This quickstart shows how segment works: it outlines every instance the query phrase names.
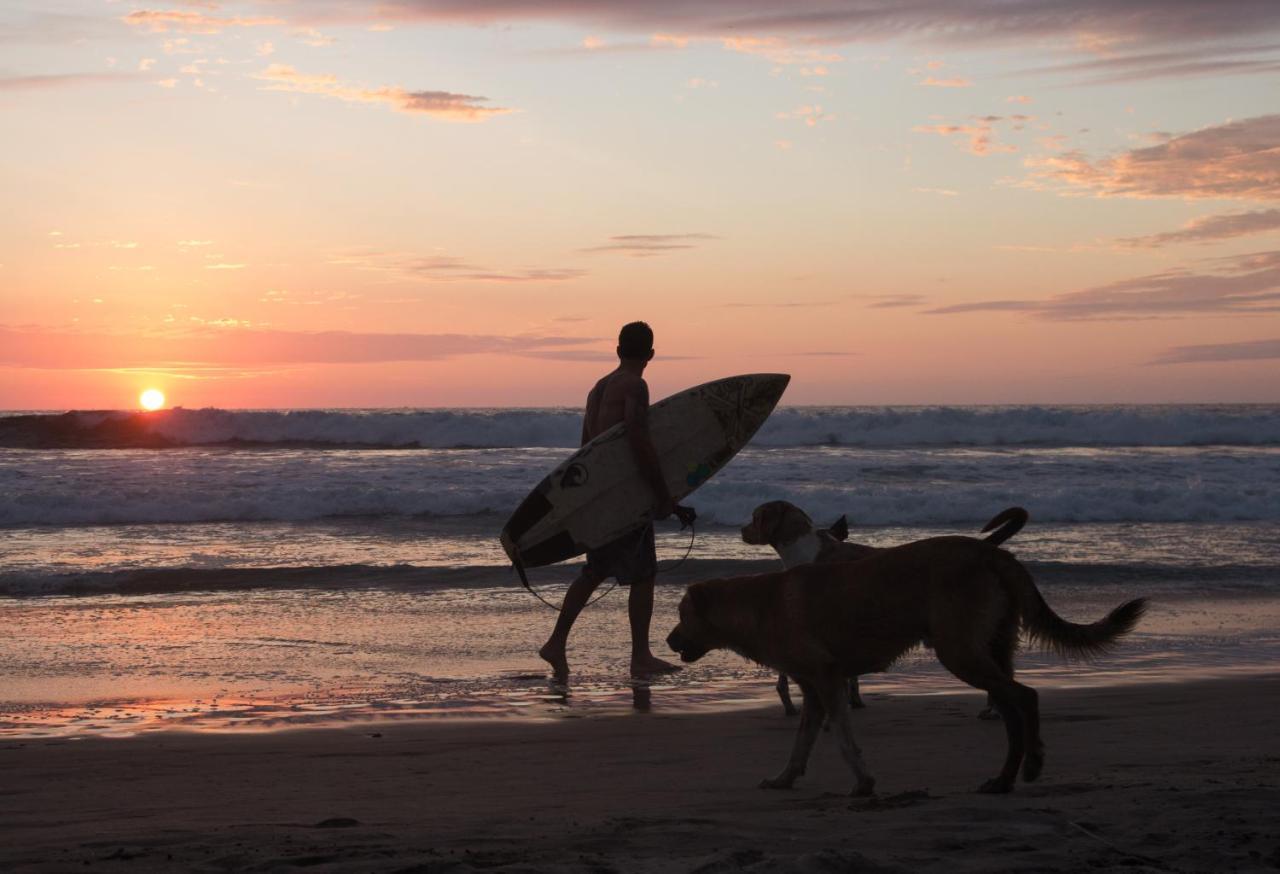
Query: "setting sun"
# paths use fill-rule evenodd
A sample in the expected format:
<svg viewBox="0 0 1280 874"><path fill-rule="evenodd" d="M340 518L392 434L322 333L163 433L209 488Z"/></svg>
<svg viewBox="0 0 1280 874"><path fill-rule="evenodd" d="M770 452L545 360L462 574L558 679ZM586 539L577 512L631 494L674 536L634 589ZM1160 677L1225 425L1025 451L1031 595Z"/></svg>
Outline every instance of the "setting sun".
<svg viewBox="0 0 1280 874"><path fill-rule="evenodd" d="M159 389L146 389L140 396L139 401L141 406L148 411L156 410L164 406L165 402L165 396Z"/></svg>

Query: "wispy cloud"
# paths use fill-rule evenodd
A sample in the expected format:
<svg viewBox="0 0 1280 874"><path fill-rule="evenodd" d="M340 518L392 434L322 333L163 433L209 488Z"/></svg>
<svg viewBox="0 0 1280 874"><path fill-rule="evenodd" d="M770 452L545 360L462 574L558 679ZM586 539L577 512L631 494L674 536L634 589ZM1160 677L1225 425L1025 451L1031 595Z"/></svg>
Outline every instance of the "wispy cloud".
<svg viewBox="0 0 1280 874"><path fill-rule="evenodd" d="M1156 145L1130 150L1108 158L1091 160L1079 151L1028 159L1031 175L1026 184L1063 193L1104 197L1158 198L1163 197L1262 200L1280 200L1280 114L1261 116L1211 127L1167 139Z"/></svg>
<svg viewBox="0 0 1280 874"><path fill-rule="evenodd" d="M285 23L283 19L265 16L257 17L221 16L198 11L174 10L135 10L122 17L122 21L131 26L144 28L152 32L166 32L172 30L188 33L203 34L217 34L228 28L240 27L278 26Z"/></svg>
<svg viewBox="0 0 1280 874"><path fill-rule="evenodd" d="M1154 52L1127 53L1110 51L1084 59L1016 71L1011 76L1045 75L1076 76L1075 85L1108 84L1190 76L1263 74L1280 70L1279 46L1274 45L1237 45L1218 43L1210 46L1180 47L1176 49Z"/></svg>
<svg viewBox="0 0 1280 874"><path fill-rule="evenodd" d="M1190 221L1178 230L1137 237L1121 238L1116 241L1119 245L1129 248L1156 248L1171 244L1213 242L1280 230L1280 208L1254 211L1203 216Z"/></svg>
<svg viewBox="0 0 1280 874"><path fill-rule="evenodd" d="M921 294L907 293L865 296L869 302L865 305L870 308L900 308L921 306L927 301L927 297Z"/></svg>
<svg viewBox="0 0 1280 874"><path fill-rule="evenodd" d="M618 235L610 237L608 243L583 249L582 252L614 252L634 257L652 257L670 252L696 248L703 242L720 239L716 235L704 233L687 233L683 234L640 234Z"/></svg>
<svg viewBox="0 0 1280 874"><path fill-rule="evenodd" d="M835 119L834 115L825 112L822 106L814 104L800 106L788 112L780 112L776 114L777 118L783 120L799 120L804 122L807 126L814 127L821 123L829 122Z"/></svg>
<svg viewBox="0 0 1280 874"><path fill-rule="evenodd" d="M1063 320L1170 317L1209 313L1252 316L1261 313L1280 312L1280 249L1215 260L1217 271L1172 270L1054 296L1044 300L1025 300L1011 299L966 303L926 310L926 314L950 314L1001 311L1024 311L1041 318Z"/></svg>
<svg viewBox="0 0 1280 874"><path fill-rule="evenodd" d="M443 91L410 91L397 87L383 87L371 89L348 86L339 82L336 76L324 74L305 74L288 65L273 63L255 77L269 83L264 90L312 94L350 102L384 104L399 112L425 114L448 121L477 122L513 111L507 108L485 106L489 98Z"/></svg>
<svg viewBox="0 0 1280 874"><path fill-rule="evenodd" d="M973 86L973 82L967 78L959 77L940 78L932 76L928 76L923 80L918 83L922 86L946 88L965 88Z"/></svg>
<svg viewBox="0 0 1280 874"><path fill-rule="evenodd" d="M825 299L821 300L801 301L775 301L753 302L728 302L722 305L727 308L742 309L804 309L828 307L840 303L838 299Z"/></svg>
<svg viewBox="0 0 1280 874"><path fill-rule="evenodd" d="M579 346L599 342L594 338L555 336L515 336L459 334L372 333L336 331L315 332L207 327L161 335L73 333L51 329L0 327L0 365L45 369L80 369L234 367L314 363L323 364L437 360L477 354L565 356L572 358Z"/></svg>
<svg viewBox="0 0 1280 874"><path fill-rule="evenodd" d="M108 72L104 73L71 73L13 76L0 77L0 91L39 90L90 85L115 84L125 84L150 81L149 77L145 77L137 73L125 72Z"/></svg>
<svg viewBox="0 0 1280 874"><path fill-rule="evenodd" d="M340 4L349 14L392 21L442 21L487 24L521 21L557 21L651 32L659 31L697 36L747 34L853 42L895 39L951 45L1023 44L1030 38L1061 38L1081 47L1118 47L1248 38L1280 30L1280 16L1271 0L1217 0L1212 4L1158 0L1042 0L1015 3L986 0L923 0L907 4L894 0L797 0L782 5L773 0L652 0L643 4L627 0L494 0L482 3L461 3L456 0L364 0Z"/></svg>
<svg viewBox="0 0 1280 874"><path fill-rule="evenodd" d="M985 116L974 116L966 123L961 124L945 123L915 126L913 130L918 133L929 133L947 137L959 137L971 154L978 156L984 156L1000 153L1017 152L1017 147L999 141L995 128L996 124L1007 120L1005 116L989 115ZM1007 117L1019 123L1026 120L1030 117L1018 115Z"/></svg>
<svg viewBox="0 0 1280 874"><path fill-rule="evenodd" d="M1150 363L1156 364L1171 364L1261 360L1270 359L1280 359L1280 338L1219 344L1192 345L1173 347Z"/></svg>
<svg viewBox="0 0 1280 874"><path fill-rule="evenodd" d="M403 253L356 250L339 254L330 260L331 264L351 266L356 268L394 274L398 278L434 283L471 282L506 284L567 281L584 277L588 272L577 268L555 267L538 267L514 269L499 269L471 262L456 256L442 255L421 256Z"/></svg>

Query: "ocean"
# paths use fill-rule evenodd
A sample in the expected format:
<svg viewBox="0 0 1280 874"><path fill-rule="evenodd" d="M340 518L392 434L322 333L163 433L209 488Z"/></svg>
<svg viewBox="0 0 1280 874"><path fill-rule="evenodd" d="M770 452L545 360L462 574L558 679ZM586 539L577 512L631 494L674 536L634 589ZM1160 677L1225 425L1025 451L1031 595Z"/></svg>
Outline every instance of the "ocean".
<svg viewBox="0 0 1280 874"><path fill-rule="evenodd" d="M502 716L545 718L645 708L759 705L773 694L768 672L721 653L641 690L626 680L626 590L611 593L584 614L569 643L574 679L568 691L548 685L536 652L555 615L519 588L495 538L507 515L540 477L576 446L581 411L568 409L227 411L177 409L155 413L0 413L0 604L7 636L0 643L0 735L70 737L176 728L226 731L407 718ZM941 533L973 533L1004 506L1021 505L1032 515L1028 527L1007 545L1032 569L1049 603L1069 618L1088 622L1124 599L1146 594L1156 602L1150 618L1113 655L1088 665L1064 665L1040 652L1023 653L1018 669L1040 687L1155 681L1274 670L1280 659L1280 405L1181 405L1171 406L780 408L730 465L689 499L700 514L695 538L670 526L659 534L660 575L652 638L659 653L684 584L705 577L770 570L779 564L770 551L742 544L736 530L761 501L786 498L825 525L846 514L854 540L884 546ZM871 695L960 689L922 651L866 686ZM538 590L557 603L577 564L536 571Z"/></svg>

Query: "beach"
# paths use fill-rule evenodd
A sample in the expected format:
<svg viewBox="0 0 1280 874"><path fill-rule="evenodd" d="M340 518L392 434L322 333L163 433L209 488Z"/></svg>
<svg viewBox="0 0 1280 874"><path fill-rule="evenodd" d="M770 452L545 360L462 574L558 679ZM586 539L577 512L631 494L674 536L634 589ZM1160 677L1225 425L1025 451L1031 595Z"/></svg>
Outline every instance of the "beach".
<svg viewBox="0 0 1280 874"><path fill-rule="evenodd" d="M796 724L771 707L712 713L669 712L659 695L648 711L550 720L445 720L254 734L162 733L134 737L11 741L1 745L0 867L7 871L129 870L388 871L1268 871L1280 865L1273 815L1280 804L1280 675L1242 679L1045 692L1042 697L1048 760L1043 778L1006 796L982 796L972 790L998 767L1004 742L1000 724L977 721L979 694L872 696L870 708L856 714L857 737L880 784L874 799L849 798L850 778L830 735L820 737L808 775L791 791L760 791L755 784L783 763Z"/></svg>
<svg viewBox="0 0 1280 874"><path fill-rule="evenodd" d="M790 499L824 525L847 513L853 541L884 547L934 535L973 535L1004 506L1026 506L1032 521L1007 544L1060 615L1087 623L1134 596L1152 600L1141 625L1101 658L1072 665L1033 647L1018 653L1018 678L1040 691L1048 756L1043 779L1002 798L973 792L997 770L1006 743L1001 725L976 719L983 697L952 678L922 646L862 685L870 707L854 715L857 736L879 785L875 799L850 799L850 779L829 735L821 737L808 775L788 793L755 788L785 761L797 723L782 716L771 671L722 650L644 685L627 678L627 590L609 591L583 614L569 642L570 684L557 686L536 654L555 615L519 586L496 539L510 509L574 444L578 411L173 411L124 434L136 444L66 446L100 417L59 418L54 442L19 419L0 453L0 775L0 870L323 871L893 871L1274 870L1280 861L1271 823L1277 801L1276 707L1280 645L1279 409L1205 406L1174 407L946 408L798 408L781 410L731 465L692 497L701 514L695 534L660 525L652 642L661 656L685 586L698 580L776 570L774 551L743 543L738 528L761 500ZM532 571L534 589L557 604L581 560Z"/></svg>

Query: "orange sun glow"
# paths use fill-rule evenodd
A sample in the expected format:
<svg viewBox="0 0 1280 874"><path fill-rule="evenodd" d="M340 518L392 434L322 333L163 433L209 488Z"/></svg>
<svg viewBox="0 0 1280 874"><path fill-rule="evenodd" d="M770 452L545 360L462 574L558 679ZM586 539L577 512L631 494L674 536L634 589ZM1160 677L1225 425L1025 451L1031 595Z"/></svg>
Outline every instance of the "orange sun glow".
<svg viewBox="0 0 1280 874"><path fill-rule="evenodd" d="M148 411L156 410L164 406L165 402L165 396L160 390L152 388L146 390L141 393L139 400L141 406Z"/></svg>

